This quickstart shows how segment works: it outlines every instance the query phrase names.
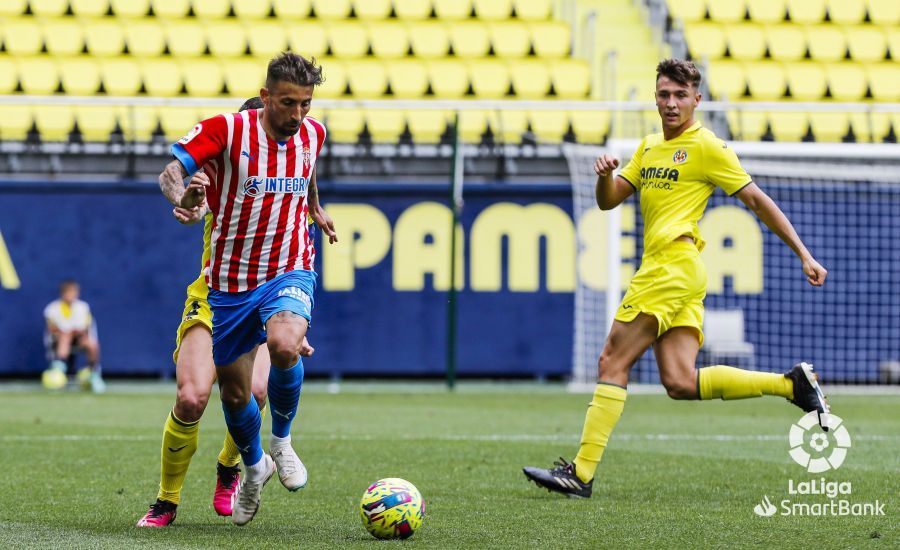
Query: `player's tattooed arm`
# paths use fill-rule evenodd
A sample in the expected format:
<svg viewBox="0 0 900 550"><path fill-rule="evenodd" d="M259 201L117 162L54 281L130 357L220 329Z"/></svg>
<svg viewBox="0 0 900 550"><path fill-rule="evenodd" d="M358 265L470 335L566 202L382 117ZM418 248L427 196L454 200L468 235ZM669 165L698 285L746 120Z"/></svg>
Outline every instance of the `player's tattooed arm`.
<svg viewBox="0 0 900 550"><path fill-rule="evenodd" d="M206 190L210 183L207 175L203 171L195 172L186 188L183 181L188 174L182 164L177 160L172 160L165 168L159 177L160 189L164 195L174 206L189 209L201 206L205 202Z"/></svg>

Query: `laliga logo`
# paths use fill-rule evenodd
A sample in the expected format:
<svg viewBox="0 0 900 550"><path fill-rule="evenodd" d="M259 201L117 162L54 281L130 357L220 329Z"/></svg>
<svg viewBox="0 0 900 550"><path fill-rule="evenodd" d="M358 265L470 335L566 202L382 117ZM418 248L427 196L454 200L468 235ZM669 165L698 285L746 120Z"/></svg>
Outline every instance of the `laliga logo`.
<svg viewBox="0 0 900 550"><path fill-rule="evenodd" d="M802 417L797 423L792 425L789 433L790 455L795 462L804 467L811 473L820 473L832 469L838 469L846 458L847 451L851 446L851 439L848 431L842 424L842 419L834 414L829 416L829 426L834 440L832 444L827 433L817 431L809 436L808 447L818 455L823 455L825 451L833 446L828 456L818 456L814 458L806 447L806 435L814 426L818 426L818 417L816 411L811 411Z"/></svg>

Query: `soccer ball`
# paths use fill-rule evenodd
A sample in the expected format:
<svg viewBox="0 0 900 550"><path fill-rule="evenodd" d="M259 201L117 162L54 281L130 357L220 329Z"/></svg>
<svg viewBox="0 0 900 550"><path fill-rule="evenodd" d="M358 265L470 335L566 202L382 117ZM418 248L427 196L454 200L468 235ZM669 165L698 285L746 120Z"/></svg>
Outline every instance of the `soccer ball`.
<svg viewBox="0 0 900 550"><path fill-rule="evenodd" d="M414 485L407 481L399 478L386 478L377 481L368 487L360 502L360 517L365 528L375 537L381 539L404 539L409 537L421 526L424 516L425 505L420 493Z"/></svg>
<svg viewBox="0 0 900 550"><path fill-rule="evenodd" d="M55 368L50 368L42 372L41 382L44 388L50 390L60 390L64 388L68 382L66 374L62 370Z"/></svg>

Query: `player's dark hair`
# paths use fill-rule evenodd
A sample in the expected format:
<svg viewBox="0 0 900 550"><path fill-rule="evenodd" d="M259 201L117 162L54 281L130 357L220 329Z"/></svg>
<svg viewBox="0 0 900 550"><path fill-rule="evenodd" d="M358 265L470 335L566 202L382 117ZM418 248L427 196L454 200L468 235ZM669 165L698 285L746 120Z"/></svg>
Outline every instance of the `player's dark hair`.
<svg viewBox="0 0 900 550"><path fill-rule="evenodd" d="M698 90L702 79L701 73L698 68L690 61L679 59L670 58L662 61L658 64L656 69L657 75L657 81L660 77L664 76L677 83L683 85L690 85Z"/></svg>
<svg viewBox="0 0 900 550"><path fill-rule="evenodd" d="M59 287L60 292L61 292L68 288L74 287L78 287L79 283L74 279L65 279L60 282Z"/></svg>
<svg viewBox="0 0 900 550"><path fill-rule="evenodd" d="M244 111L252 109L260 109L264 108L264 104L259 96L247 99L240 107L239 111Z"/></svg>
<svg viewBox="0 0 900 550"><path fill-rule="evenodd" d="M284 52L271 60L267 68L266 87L270 89L278 82L286 82L302 86L317 86L324 82L324 77L322 67L317 65L314 57L309 60L292 52Z"/></svg>

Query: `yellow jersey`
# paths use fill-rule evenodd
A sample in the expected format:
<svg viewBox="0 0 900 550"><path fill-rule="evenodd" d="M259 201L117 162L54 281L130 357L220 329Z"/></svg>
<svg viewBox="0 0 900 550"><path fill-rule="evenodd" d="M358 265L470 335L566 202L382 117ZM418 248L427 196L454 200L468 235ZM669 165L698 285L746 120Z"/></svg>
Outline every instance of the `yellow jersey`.
<svg viewBox="0 0 900 550"><path fill-rule="evenodd" d="M665 140L662 133L649 135L644 138L630 161L620 173L640 194L640 206L644 224L644 254L654 254L683 234L693 237L699 251L706 245L700 234L698 225L710 197L718 186L732 196L751 182L751 178L742 167L735 152L713 133L697 122L673 140Z"/></svg>
<svg viewBox="0 0 900 550"><path fill-rule="evenodd" d="M197 279L188 286L188 295L206 301L209 289L206 280L206 272L211 254L211 234L213 222L213 215L209 213L204 216L203 249L201 259L201 270Z"/></svg>

